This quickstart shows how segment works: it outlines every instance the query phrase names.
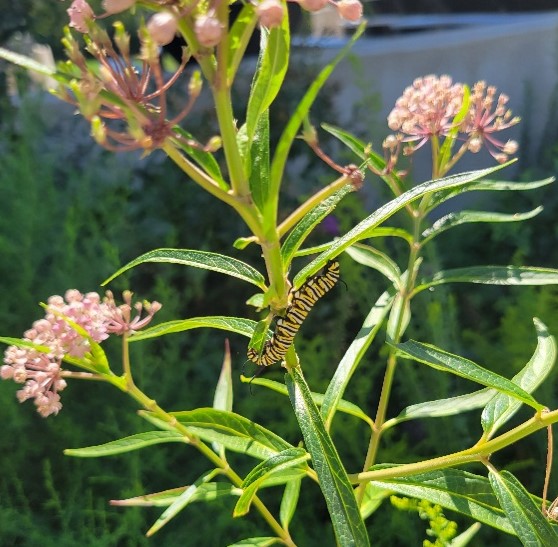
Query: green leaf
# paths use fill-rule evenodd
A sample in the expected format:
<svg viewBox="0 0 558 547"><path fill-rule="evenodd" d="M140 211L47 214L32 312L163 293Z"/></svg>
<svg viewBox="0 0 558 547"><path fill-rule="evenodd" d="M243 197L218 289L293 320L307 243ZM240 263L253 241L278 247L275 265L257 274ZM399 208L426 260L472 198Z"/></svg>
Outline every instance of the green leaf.
<svg viewBox="0 0 558 547"><path fill-rule="evenodd" d="M383 156L374 152L370 144L359 139L353 135L342 129L328 124L321 124L322 128L337 138L361 159L366 161L375 173L383 173L386 167L386 162ZM403 182L394 171L393 171L385 175L379 175L386 184L391 188L392 183L391 180L395 182L400 189L405 187Z"/></svg>
<svg viewBox="0 0 558 547"><path fill-rule="evenodd" d="M189 411L175 412L171 414L193 434L205 441L221 443L227 450L243 453L259 459L267 459L293 446L274 433L254 422L235 413L208 408L200 408Z"/></svg>
<svg viewBox="0 0 558 547"><path fill-rule="evenodd" d="M250 152L250 165L246 167L250 170L250 187L253 199L261 211L268 198L268 193L270 165L270 153L269 146L270 142L269 123L269 114L267 110L261 114L255 132L252 138Z"/></svg>
<svg viewBox="0 0 558 547"><path fill-rule="evenodd" d="M378 299L366 318L354 341L350 345L340 362L326 391L321 409L321 414L328 429L330 427L335 413L339 407L344 392L357 367L381 326L393 303L394 296L391 291L386 291Z"/></svg>
<svg viewBox="0 0 558 547"><path fill-rule="evenodd" d="M321 202L302 218L289 234L284 243L281 249L283 264L288 266L291 262L293 257L299 248L317 225L328 215L332 213L337 205L345 195L354 190L352 184L347 184L337 192Z"/></svg>
<svg viewBox="0 0 558 547"><path fill-rule="evenodd" d="M243 492L236 504L233 513L233 517L237 517L242 516L248 513L251 504L259 488L263 482L271 476L286 469L300 466L310 459L310 455L302 448L290 448L258 464L245 478L242 485Z"/></svg>
<svg viewBox="0 0 558 547"><path fill-rule="evenodd" d="M284 529L287 530L292 519L295 513L299 498L300 490L302 481L299 478L288 482L285 487L285 490L281 501L280 510L280 522Z"/></svg>
<svg viewBox="0 0 558 547"><path fill-rule="evenodd" d="M248 538L240 541L233 544L229 544L228 547L268 547L275 544L279 543L283 543L282 540L276 537L256 537L252 538Z"/></svg>
<svg viewBox="0 0 558 547"><path fill-rule="evenodd" d="M470 91L469 86L465 85L463 87L463 95L460 108L452 121L452 125L449 132L445 137L439 151L437 161L437 167L439 168L447 165L451 159L451 153L454 145L455 145L462 121L464 120L469 111Z"/></svg>
<svg viewBox="0 0 558 547"><path fill-rule="evenodd" d="M374 269L381 273L397 287L402 287L401 282L401 273L399 268L395 262L386 254L374 248L364 244L358 243L346 249L346 253L354 260L359 263Z"/></svg>
<svg viewBox="0 0 558 547"><path fill-rule="evenodd" d="M487 478L456 469L446 469L404 477L395 478L384 481L372 481L378 487L387 489L394 493L419 499L423 499L448 509L456 511L509 534L514 534L514 529L501 508Z"/></svg>
<svg viewBox="0 0 558 547"><path fill-rule="evenodd" d="M347 43L329 64L323 69L312 83L301 100L282 133L276 148L271 167L270 178L270 196L279 196L279 190L284 174L285 167L289 154L290 149L303 121L307 116L313 103L322 87L329 77L337 65L346 55L354 43L364 31L366 24L361 24ZM276 209L276 202L269 204L270 209ZM268 222L273 222L274 215L265 215L269 218Z"/></svg>
<svg viewBox="0 0 558 547"><path fill-rule="evenodd" d="M536 505L531 496L517 479L510 473L506 471L499 473L491 467L489 474L490 483L499 502L523 545L531 547L550 547L558 545L558 536L547 519L542 515L541 508Z"/></svg>
<svg viewBox="0 0 558 547"><path fill-rule="evenodd" d="M246 3L242 8L231 27L228 34L229 48L229 52L228 57L229 63L227 75L229 81L232 82L236 75L237 70L243 57L257 22L257 17L254 16L254 5L250 3Z"/></svg>
<svg viewBox="0 0 558 547"><path fill-rule="evenodd" d="M151 527L146 534L147 537L151 537L188 505L194 498L200 486L208 482L216 476L222 470L216 469L205 473L201 476L189 487L181 494L177 498L163 513Z"/></svg>
<svg viewBox="0 0 558 547"><path fill-rule="evenodd" d="M521 266L502 266L486 265L452 269L438 272L433 277L421 279L414 290L414 294L425 290L435 286L447 283L464 282L480 284L499 285L543 285L558 284L558 269L545 268Z"/></svg>
<svg viewBox="0 0 558 547"><path fill-rule="evenodd" d="M333 443L326 430L318 410L312 400L312 396L299 370L295 368L286 377L286 382L295 414L304 438L306 447L312 456L312 463L317 474L333 525L338 544L345 546L352 545L364 547L370 544L365 526L361 518L354 492L338 454Z"/></svg>
<svg viewBox="0 0 558 547"><path fill-rule="evenodd" d="M362 518L365 519L375 512L380 506L385 498L389 496L392 492L391 490L381 487L376 486L374 483L370 482L366 486L364 496L361 505L360 510Z"/></svg>
<svg viewBox="0 0 558 547"><path fill-rule="evenodd" d="M159 324L141 331L129 337L129 342L134 342L176 333L198 328L211 328L224 330L240 334L250 338L252 336L257 323L252 320L242 318L221 316L209 316L205 317L199 317L181 320L175 320Z"/></svg>
<svg viewBox="0 0 558 547"><path fill-rule="evenodd" d="M290 35L288 16L284 16L280 27L276 27L271 30L261 27L260 55L248 102L246 120L246 131L248 148L251 148L251 144L262 115L267 112L280 90L288 67ZM248 157L247 165L251 164Z"/></svg>
<svg viewBox="0 0 558 547"><path fill-rule="evenodd" d="M497 390L485 388L484 389L463 395L420 403L409 406L402 410L397 417L387 421L384 425L385 428L393 426L404 421L423 418L433 418L453 415L483 407L495 394Z"/></svg>
<svg viewBox="0 0 558 547"><path fill-rule="evenodd" d="M133 435L103 444L75 449L68 449L64 450L64 455L85 458L89 458L109 456L124 453L154 445L171 442L175 442L188 443L187 439L182 435L175 431L151 431Z"/></svg>
<svg viewBox="0 0 558 547"><path fill-rule="evenodd" d="M441 179L426 182L416 186L380 207L371 215L362 221L343 236L333 242L331 246L297 274L293 282L294 288L298 289L308 277L323 268L326 263L336 257L347 248L367 236L366 234L377 227L406 205L423 196L439 190L467 185L504 167L500 165L492 168L454 175Z"/></svg>
<svg viewBox="0 0 558 547"><path fill-rule="evenodd" d="M32 72L52 77L56 77L56 71L49 67L38 62L31 58L11 51L4 48L0 47L0 57L9 62Z"/></svg>
<svg viewBox="0 0 558 547"><path fill-rule="evenodd" d="M442 350L432 345L410 340L404 343L396 345L397 354L402 357L412 359L442 371L451 373L505 393L516 399L521 401L538 410L542 410L544 406L538 403L531 395L511 381L460 356Z"/></svg>
<svg viewBox="0 0 558 547"><path fill-rule="evenodd" d="M527 365L516 375L512 378L513 382L528 393L532 393L547 377L555 364L557 349L555 339L549 333L545 325L539 320L534 318L538 341L535 351ZM497 430L513 416L522 405L521 401L502 393L497 393L488 403L481 414L481 421L484 432L484 437L489 440Z"/></svg>
<svg viewBox="0 0 558 547"><path fill-rule="evenodd" d="M249 343L249 347L256 349L260 354L264 344L267 340L271 338L270 332L268 328L268 321L264 319L258 322L255 327L251 339Z"/></svg>
<svg viewBox="0 0 558 547"><path fill-rule="evenodd" d="M233 390L231 364L231 358L229 341L226 338L225 349L225 353L220 375L217 384L214 396L213 407L218 410L232 411L233 401ZM217 443L213 443L213 448L224 460L225 456L225 450L223 446Z"/></svg>
<svg viewBox="0 0 558 547"><path fill-rule="evenodd" d="M337 406L337 410L358 418L366 422L371 427L373 427L373 422L369 416L367 416L361 408L355 404L340 398ZM242 376L241 379L243 382L262 386L284 395L288 396L288 391L285 385L275 381L260 377L254 378L246 378ZM320 393L311 392L311 395L314 402L318 407L322 406L324 401L325 395Z"/></svg>
<svg viewBox="0 0 558 547"><path fill-rule="evenodd" d="M542 206L524 213L506 214L490 212L474 211L462 211L449 213L438 220L429 228L422 233L423 239L422 244L432 239L441 233L456 226L467 223L494 223L517 222L533 218L543 210Z"/></svg>
<svg viewBox="0 0 558 547"><path fill-rule="evenodd" d="M265 280L261 273L248 264L228 256L210 252L184 249L163 248L154 250L144 254L133 260L121 268L102 283L103 286L128 270L141 264L150 262L161 263L171 263L200 268L226 274L248 282L253 284L264 290L266 289Z"/></svg>
<svg viewBox="0 0 558 547"><path fill-rule="evenodd" d="M173 127L173 131L180 134L184 139L177 139L173 141L176 144L208 175L215 181L216 181L221 189L228 191L230 187L223 177L219 164L212 153L191 145L185 144L189 141L195 141L193 135L178 125Z"/></svg>
<svg viewBox="0 0 558 547"><path fill-rule="evenodd" d="M173 503L186 491L189 486L184 486L159 492L143 495L121 500L111 500L111 505L120 506L142 506L167 507ZM190 503L199 501L204 502L210 502L222 497L237 496L241 495L241 490L228 483L220 482L211 482L201 484L191 498Z"/></svg>
<svg viewBox="0 0 558 547"><path fill-rule="evenodd" d="M433 209L442 203L465 192L474 191L520 191L536 189L552 183L555 180L553 176L539 181L526 182L504 181L485 179L468 186L459 188L454 188L449 191L443 191L435 194L429 211Z"/></svg>
<svg viewBox="0 0 558 547"><path fill-rule="evenodd" d="M478 522L476 522L459 535L453 538L448 545L448 547L463 547L467 546L480 529L482 525Z"/></svg>

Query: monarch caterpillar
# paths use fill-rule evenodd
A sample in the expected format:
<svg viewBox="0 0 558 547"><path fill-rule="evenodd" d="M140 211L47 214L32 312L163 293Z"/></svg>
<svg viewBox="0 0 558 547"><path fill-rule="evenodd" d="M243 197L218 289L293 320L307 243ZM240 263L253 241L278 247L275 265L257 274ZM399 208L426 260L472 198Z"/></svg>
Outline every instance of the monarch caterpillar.
<svg viewBox="0 0 558 547"><path fill-rule="evenodd" d="M285 316L279 318L272 338L265 343L261 355L255 348L249 348L247 354L249 360L261 366L269 366L283 359L301 325L312 308L321 297L333 288L339 279L339 262L333 261L325 266L324 273L312 276L297 290L293 293L290 305L287 309Z"/></svg>

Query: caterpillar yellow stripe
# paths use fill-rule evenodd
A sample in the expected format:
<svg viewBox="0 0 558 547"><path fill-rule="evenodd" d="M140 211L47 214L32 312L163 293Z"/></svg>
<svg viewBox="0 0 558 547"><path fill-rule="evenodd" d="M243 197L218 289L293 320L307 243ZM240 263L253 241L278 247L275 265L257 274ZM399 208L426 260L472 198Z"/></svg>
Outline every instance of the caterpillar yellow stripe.
<svg viewBox="0 0 558 547"><path fill-rule="evenodd" d="M278 319L273 337L265 343L261 353L253 348L249 348L247 354L249 360L261 366L269 366L284 358L287 351L292 344L295 336L310 311L317 301L334 287L340 278L340 269L339 262L331 261L325 267L323 273L312 276L297 290L292 295L291 302L284 316Z"/></svg>

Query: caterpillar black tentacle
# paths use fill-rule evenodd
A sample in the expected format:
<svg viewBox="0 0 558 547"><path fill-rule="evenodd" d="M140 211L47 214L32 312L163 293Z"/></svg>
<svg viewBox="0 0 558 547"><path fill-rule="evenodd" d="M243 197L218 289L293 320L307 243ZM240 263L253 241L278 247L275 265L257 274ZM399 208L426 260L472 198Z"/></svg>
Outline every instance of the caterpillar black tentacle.
<svg viewBox="0 0 558 547"><path fill-rule="evenodd" d="M317 301L335 286L339 279L340 273L339 263L333 260L325 266L324 273L312 276L297 290L293 292L290 304L284 316L278 319L273 337L264 344L261 352L253 348L249 348L247 354L249 360L261 366L269 366L283 359L287 351L292 344L295 336L310 311Z"/></svg>

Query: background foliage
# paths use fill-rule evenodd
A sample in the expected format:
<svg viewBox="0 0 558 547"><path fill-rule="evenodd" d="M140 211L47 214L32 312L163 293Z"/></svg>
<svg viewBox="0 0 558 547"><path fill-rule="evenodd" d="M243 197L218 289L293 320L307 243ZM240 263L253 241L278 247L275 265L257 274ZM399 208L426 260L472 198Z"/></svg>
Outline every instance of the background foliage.
<svg viewBox="0 0 558 547"><path fill-rule="evenodd" d="M189 247L188 233L195 233L201 249L230 253L232 241L243 233L241 224L218 210L221 205L193 186L185 192L183 175L156 153L144 160L135 155L112 155L91 144L85 126L60 105L46 96L29 96L13 117L3 117L0 140L0 191L4 213L0 218L0 332L18 334L40 315L36 300L64 291L70 284L83 291L98 290L100 281L130 259L156 247ZM65 395L66 410L53 420L40 420L31 405L16 405L14 385L0 382L0 413L4 419L0 449L0 543L8 545L148 545L140 533L157 517L153 509L120 509L109 507L106 501L173 486L184 468L189 476L202 473L187 452L161 447L102 460L73 460L62 455L62 448L95 444L141 430L144 423L131 412L116 413L113 409L134 410L120 394L101 385L80 385L79 395L70 387ZM558 289L549 287L523 289L471 286L441 289L420 296L430 321L412 326L409 336L427 340L481 363L490 363L495 372L511 377L528 359L534 348L516 344L533 334L531 318L538 315L554 334L558 332ZM467 242L458 228L439 239L438 259L448 268L474 263L527 263L552 266L557 263L555 216L558 205L552 186L538 192L502 205L502 209L527 210L535 206L529 201L545 202L545 212L525 225L467 225ZM223 336L199 332L162 338L141 346L142 353L134 357L139 382L170 410L210 405L223 354ZM379 278L344 258L341 272L348 289L341 288L313 312L313 320L304 326L297 346L308 376L317 390L318 369L334 365L358 330L365 310L358 294L379 294ZM208 314L236 315L239 284L201 270L144 265L115 284L113 291L129 285L139 296L165 303L158 320ZM224 510L217 501L214 508L191 506L183 516L161 531L156 541L166 546L189 544L221 545L233 539L257 534L258 518L230 521L232 505ZM384 461L411 461L443 445L448 452L467 444L478 435L478 424L464 416L452 421L453 434L447 434L442 419L405 425L386 437ZM285 398L282 413L272 394L238 385L235 411L256 416L265 427L282 430L294 442L299 437ZM395 386L394 400L402 408L430 390L450 396L460 391L456 381L406 363L406 382ZM316 487L304 492L294 526L301 545L323 545L324 528L330 526L326 507ZM522 469L507 465L531 491L540 491L543 477L544 444L540 438L525 441L498 458L522 462ZM368 526L384 529L386 538L398 537L401 545L420 545L426 528L415 513L383 509L375 514ZM351 420L339 415L333 431L348 469L366 447L366 432ZM377 399L381 370L377 375L352 385L347 398L366 408ZM352 195L336 211L341 227L351 225L367 213L361 196ZM555 146L549 143L537 166L544 176L556 174ZM232 338L233 367L237 378L245 361L246 340ZM301 185L320 186L320 176L310 156L303 158L314 178L287 182L300 190ZM515 540L486 530L477 537L480 543L508 545ZM297 91L287 87L276 115L287 108ZM558 407L556 394L543 393L540 398ZM261 493L273 507L275 491ZM327 95L316 108L330 109ZM448 309L456 309L453 322L447 323ZM296 88L304 88L300 75L295 76ZM524 178L534 179L532 167ZM211 214L199 215L211 206ZM282 374L278 367L269 374ZM87 410L79 404L86 398ZM226 298L234 290L235 300Z"/></svg>

